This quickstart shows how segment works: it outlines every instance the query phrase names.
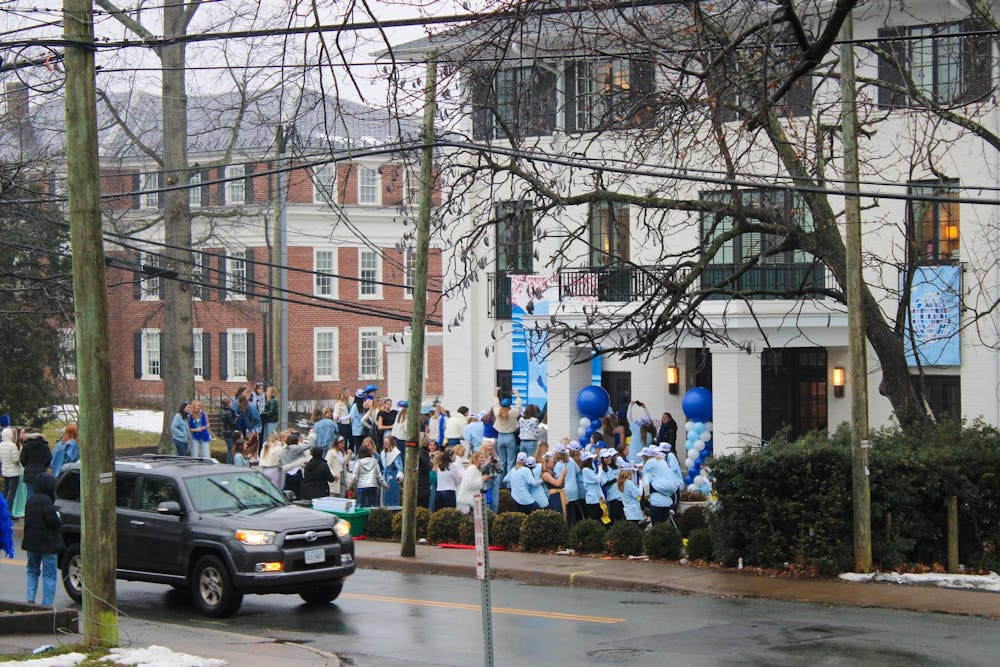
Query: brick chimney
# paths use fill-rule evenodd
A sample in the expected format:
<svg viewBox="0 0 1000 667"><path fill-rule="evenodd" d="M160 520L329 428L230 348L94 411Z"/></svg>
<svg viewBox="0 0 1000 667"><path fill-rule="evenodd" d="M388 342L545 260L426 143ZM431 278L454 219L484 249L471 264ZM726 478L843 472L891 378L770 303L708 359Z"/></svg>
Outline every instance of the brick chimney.
<svg viewBox="0 0 1000 667"><path fill-rule="evenodd" d="M27 86L19 82L6 83L5 96L6 114L12 118L22 119L27 118L29 109L29 91Z"/></svg>

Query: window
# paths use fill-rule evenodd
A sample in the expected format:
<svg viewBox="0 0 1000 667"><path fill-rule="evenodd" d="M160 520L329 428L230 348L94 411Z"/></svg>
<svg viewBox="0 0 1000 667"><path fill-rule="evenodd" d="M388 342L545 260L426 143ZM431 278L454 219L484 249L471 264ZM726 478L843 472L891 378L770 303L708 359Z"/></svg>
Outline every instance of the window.
<svg viewBox="0 0 1000 667"><path fill-rule="evenodd" d="M336 298L336 286L335 273L337 268L336 259L336 250L324 250L314 249L314 293L318 296L323 296Z"/></svg>
<svg viewBox="0 0 1000 667"><path fill-rule="evenodd" d="M565 83L567 90L564 120L567 131L583 131L618 125L633 126L641 124L651 115L650 99L654 89L654 63L648 58L625 59L613 58L572 63L566 66Z"/></svg>
<svg viewBox="0 0 1000 667"><path fill-rule="evenodd" d="M932 104L944 105L973 101L985 96L991 90L992 46L990 35L959 36L964 33L991 30L986 22L974 18L954 23L885 28L879 30L879 38L909 37L914 39L883 42L883 49L892 57L879 56L878 79L899 88L908 88L907 74L915 90L912 94L884 86L879 88L878 103L883 108L902 106L920 106L923 97Z"/></svg>
<svg viewBox="0 0 1000 667"><path fill-rule="evenodd" d="M709 103L720 107L721 120L725 122L744 119L748 114L756 114L764 104L768 104L778 82L783 81L800 64L791 57L796 54L796 50L782 44L795 43L795 37L790 34L779 34L770 36L770 41L752 49L748 48L730 52L718 62L719 52L710 52L711 58L705 64L714 63L714 67L706 81ZM797 78L783 96L772 105L777 115L808 116L812 112L813 80L811 73Z"/></svg>
<svg viewBox="0 0 1000 667"><path fill-rule="evenodd" d="M76 378L76 345L75 330L71 329L62 329L59 333L60 357L59 370L63 378L69 380Z"/></svg>
<svg viewBox="0 0 1000 667"><path fill-rule="evenodd" d="M754 231L740 234L725 241L710 259L701 276L702 289L718 288L730 292L734 291L755 299L792 298L787 292L804 292L825 286L825 272L811 255L801 250L775 252L775 248L783 242L783 238L776 234ZM747 189L740 192L739 208L775 211L785 224L794 225L807 232L815 229L810 210L800 196L796 193L765 189ZM727 210L719 213L703 213L701 217L701 233L703 247L709 247L719 236L729 234L736 224L731 207L732 193L720 191L703 193L703 199L727 203ZM718 293L708 298L729 298L730 293ZM733 273L752 263L739 277L733 277ZM748 215L747 222L755 222Z"/></svg>
<svg viewBox="0 0 1000 667"><path fill-rule="evenodd" d="M193 367L195 379L200 381L204 376L205 363L204 365L203 333L201 329L193 329Z"/></svg>
<svg viewBox="0 0 1000 667"><path fill-rule="evenodd" d="M924 375L922 379L919 375L911 376L911 381L918 396L926 401L937 420L950 419L958 423L961 419L961 387L960 376L942 375Z"/></svg>
<svg viewBox="0 0 1000 667"><path fill-rule="evenodd" d="M629 210L626 204L608 202L592 203L589 213L590 245L590 265L594 267L627 262L629 258Z"/></svg>
<svg viewBox="0 0 1000 667"><path fill-rule="evenodd" d="M201 185L202 181L202 174L199 172L192 175L189 180L189 206L193 209L202 207L202 189Z"/></svg>
<svg viewBox="0 0 1000 667"><path fill-rule="evenodd" d="M359 373L361 379L380 379L382 375L382 328L361 328L359 332Z"/></svg>
<svg viewBox="0 0 1000 667"><path fill-rule="evenodd" d="M381 273L381 257L376 251L369 249L359 249L359 298L378 299L382 297Z"/></svg>
<svg viewBox="0 0 1000 667"><path fill-rule="evenodd" d="M530 204L523 201L504 201L496 203L497 263L498 271L529 274L532 272L533 260L533 222Z"/></svg>
<svg viewBox="0 0 1000 667"><path fill-rule="evenodd" d="M136 475L119 473L115 474L115 491L116 497L115 506L119 508L130 509L133 507L133 500L138 478Z"/></svg>
<svg viewBox="0 0 1000 667"><path fill-rule="evenodd" d="M158 208L160 204L160 174L157 172L145 172L140 175L140 188L141 192L140 199L140 207L145 209L152 208Z"/></svg>
<svg viewBox="0 0 1000 667"><path fill-rule="evenodd" d="M193 300L199 300L203 299L207 289L206 261L206 257L203 253L196 251L192 251L192 277L191 294Z"/></svg>
<svg viewBox="0 0 1000 667"><path fill-rule="evenodd" d="M497 369L495 373L496 379L495 386L499 388L498 394L501 398L506 397L511 397L513 385L512 382L512 370Z"/></svg>
<svg viewBox="0 0 1000 667"><path fill-rule="evenodd" d="M248 289L247 283L246 260L244 255L242 253L235 255L226 255L226 298L229 300L245 300Z"/></svg>
<svg viewBox="0 0 1000 667"><path fill-rule="evenodd" d="M246 381L248 377L248 361L249 357L248 346L248 337L246 329L229 329L227 332L228 343L227 348L228 360L227 358L228 378L229 381Z"/></svg>
<svg viewBox="0 0 1000 667"><path fill-rule="evenodd" d="M315 328L314 333L314 380L319 381L339 380L338 353L338 328Z"/></svg>
<svg viewBox="0 0 1000 667"><path fill-rule="evenodd" d="M550 134L556 127L557 109L556 92L557 72L538 66L507 69L497 72L494 79L488 74L474 75L472 81L473 131L475 138L481 139L510 136L534 136Z"/></svg>
<svg viewBox="0 0 1000 667"><path fill-rule="evenodd" d="M406 169L405 174L405 198L406 203L412 206L419 206L420 189L421 185L420 180L420 175L416 169Z"/></svg>
<svg viewBox="0 0 1000 667"><path fill-rule="evenodd" d="M958 197L958 181L948 180L908 184L908 194L938 198L933 201L923 201L915 200L909 202L908 231L910 251L914 261L956 261L960 259L959 244L960 221L959 204L946 199Z"/></svg>
<svg viewBox="0 0 1000 667"><path fill-rule="evenodd" d="M377 204L379 197L379 175L377 171L361 165L358 169L358 204Z"/></svg>
<svg viewBox="0 0 1000 667"><path fill-rule="evenodd" d="M234 180L226 180L225 185L225 201L229 204L241 204L245 202L246 198L246 184L245 180L246 172L246 165L230 165L225 167L225 178Z"/></svg>
<svg viewBox="0 0 1000 667"><path fill-rule="evenodd" d="M413 288L415 277L415 249L411 247L406 247L403 251L403 264L404 286L403 290L404 298L409 299L413 299Z"/></svg>
<svg viewBox="0 0 1000 667"><path fill-rule="evenodd" d="M159 330L151 329L143 329L141 333L142 343L142 379L147 380L156 380L160 379L160 334Z"/></svg>
<svg viewBox="0 0 1000 667"><path fill-rule="evenodd" d="M143 252L140 256L141 269L140 290L141 299L145 301L154 301L161 299L162 278L156 274L160 268L159 264L160 260L155 254Z"/></svg>
<svg viewBox="0 0 1000 667"><path fill-rule="evenodd" d="M142 479L139 508L143 511L156 512L159 505L164 502L181 502L179 491L174 481L168 478L147 476Z"/></svg>
<svg viewBox="0 0 1000 667"><path fill-rule="evenodd" d="M323 165L313 168L313 203L320 204L332 205L336 203L336 163L328 163Z"/></svg>

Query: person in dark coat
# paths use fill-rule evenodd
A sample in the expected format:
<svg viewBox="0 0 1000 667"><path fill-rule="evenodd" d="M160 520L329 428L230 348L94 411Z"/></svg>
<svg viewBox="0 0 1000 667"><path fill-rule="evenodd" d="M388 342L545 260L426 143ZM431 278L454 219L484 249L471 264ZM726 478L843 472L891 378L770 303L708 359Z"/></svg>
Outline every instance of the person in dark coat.
<svg viewBox="0 0 1000 667"><path fill-rule="evenodd" d="M49 445L43 434L34 429L23 437L20 461L24 469L23 476L23 481L26 485L28 499L33 495L33 484L38 475L47 471L51 463L52 455Z"/></svg>
<svg viewBox="0 0 1000 667"><path fill-rule="evenodd" d="M311 458L305 465L303 470L302 493L302 499L311 499L329 496L329 483L334 481L333 475L324 457L323 447L315 446L310 449Z"/></svg>
<svg viewBox="0 0 1000 667"><path fill-rule="evenodd" d="M418 454L418 473L417 496L418 507L429 507L431 495L431 482L430 477L432 469L431 459L429 449L429 443L425 435L421 439L421 443Z"/></svg>
<svg viewBox="0 0 1000 667"><path fill-rule="evenodd" d="M58 554L66 548L60 531L61 520L54 504L55 479L49 472L43 472L34 478L34 492L26 502L22 546L27 555L27 602L34 605L40 576L42 580L42 606L53 606L58 576Z"/></svg>
<svg viewBox="0 0 1000 667"><path fill-rule="evenodd" d="M657 438L657 443L668 443L673 448L676 444L678 425L669 412L664 412L662 417L661 424L658 431Z"/></svg>

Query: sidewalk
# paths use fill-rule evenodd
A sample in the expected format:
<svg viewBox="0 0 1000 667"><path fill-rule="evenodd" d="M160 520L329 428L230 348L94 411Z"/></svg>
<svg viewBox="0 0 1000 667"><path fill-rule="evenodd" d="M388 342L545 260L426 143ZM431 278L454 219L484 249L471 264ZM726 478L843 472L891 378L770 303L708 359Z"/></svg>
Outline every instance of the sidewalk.
<svg viewBox="0 0 1000 667"><path fill-rule="evenodd" d="M120 639L119 646L126 648L134 647L163 646L173 651L203 658L216 658L241 667L269 667L285 664L307 667L339 667L341 663L335 655L315 648L264 637L189 626L145 621L126 617L119 617ZM46 634L0 635L0 663L5 655L28 652L43 645L61 646L80 642L80 635Z"/></svg>
<svg viewBox="0 0 1000 667"><path fill-rule="evenodd" d="M573 586L706 595L737 598L745 597L826 604L932 612L1000 618L1000 593L871 583L853 583L832 579L787 579L716 570L704 567L672 565L653 562L498 551L492 551L489 556L492 577L549 586ZM475 553L471 550L418 546L416 558L401 558L398 543L363 540L354 542L358 567L406 572L475 577Z"/></svg>

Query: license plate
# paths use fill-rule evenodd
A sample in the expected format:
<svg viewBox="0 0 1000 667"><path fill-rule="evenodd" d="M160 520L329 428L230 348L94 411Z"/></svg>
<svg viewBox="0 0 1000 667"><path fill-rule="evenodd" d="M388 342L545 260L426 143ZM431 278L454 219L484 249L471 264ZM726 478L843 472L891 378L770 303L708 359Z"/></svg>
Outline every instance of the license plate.
<svg viewBox="0 0 1000 667"><path fill-rule="evenodd" d="M320 548L321 549L313 549L305 551L305 565L313 564L325 562L326 558L324 549Z"/></svg>

